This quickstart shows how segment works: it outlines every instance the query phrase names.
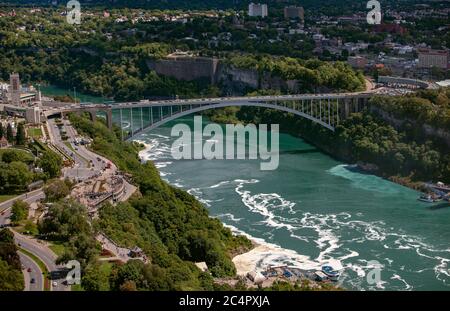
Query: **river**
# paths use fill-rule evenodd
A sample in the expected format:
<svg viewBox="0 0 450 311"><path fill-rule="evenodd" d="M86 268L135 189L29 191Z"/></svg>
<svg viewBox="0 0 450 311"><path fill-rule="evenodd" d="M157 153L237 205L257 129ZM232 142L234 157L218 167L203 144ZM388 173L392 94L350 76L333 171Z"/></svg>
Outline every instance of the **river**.
<svg viewBox="0 0 450 311"><path fill-rule="evenodd" d="M419 193L376 176L357 171L351 166L334 160L301 139L284 134L280 134L280 167L274 171L260 171L260 160L186 160L174 161L171 156L171 144L176 139L170 136L171 124L140 135L137 139L151 146L140 154L142 159L154 161L162 177L171 184L186 190L200 200L208 209L211 215L218 218L236 232L244 233L259 242L276 247L272 251L254 259L259 270L269 265L287 264L310 269L315 269L328 262L342 266L341 281L343 287L354 290L448 290L450 283L449 263L450 259L450 206L446 204L431 205L417 201ZM380 279L375 282L368 281L367 275L374 267L374 259L380 264ZM184 122L192 126L193 118L185 118L176 122Z"/></svg>

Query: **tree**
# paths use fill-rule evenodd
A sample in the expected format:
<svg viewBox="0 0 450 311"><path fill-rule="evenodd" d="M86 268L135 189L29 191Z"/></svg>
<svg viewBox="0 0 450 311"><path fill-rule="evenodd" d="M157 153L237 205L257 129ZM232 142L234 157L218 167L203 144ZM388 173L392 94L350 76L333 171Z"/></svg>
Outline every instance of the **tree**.
<svg viewBox="0 0 450 311"><path fill-rule="evenodd" d="M2 153L1 157L1 161L5 162L6 163L19 162L23 162L29 164L33 162L33 156L27 152L23 151L24 150L12 149L7 149Z"/></svg>
<svg viewBox="0 0 450 311"><path fill-rule="evenodd" d="M103 268L99 263L93 263L88 265L84 271L83 270L82 285L83 289L87 291L107 291L110 289L109 282L109 277L108 270ZM109 265L108 263L103 265Z"/></svg>
<svg viewBox="0 0 450 311"><path fill-rule="evenodd" d="M28 203L25 202L21 200L17 200L13 203L12 210L12 214L10 218L13 223L16 223L23 220L27 219L28 215L28 211L29 207Z"/></svg>
<svg viewBox="0 0 450 311"><path fill-rule="evenodd" d="M22 272L18 269L12 269L10 265L5 261L0 259L0 291L22 291L24 287L24 281Z"/></svg>
<svg viewBox="0 0 450 311"><path fill-rule="evenodd" d="M6 139L7 139L9 143L13 143L14 139L14 137L12 127L10 123L8 123L6 133Z"/></svg>
<svg viewBox="0 0 450 311"><path fill-rule="evenodd" d="M69 187L68 186L65 181L57 179L58 180L55 180L50 184L44 188L44 192L46 196L47 201L54 202L59 200L69 195L70 191Z"/></svg>
<svg viewBox="0 0 450 311"><path fill-rule="evenodd" d="M17 252L17 247L14 242L14 235L11 230L7 229L2 229L0 232L0 260L4 260L11 268L20 270L21 266L20 258Z"/></svg>
<svg viewBox="0 0 450 311"><path fill-rule="evenodd" d="M54 153L50 151L48 151L44 153L39 162L39 166L43 169L44 173L50 178L59 177L62 166L62 161L60 157Z"/></svg>
<svg viewBox="0 0 450 311"><path fill-rule="evenodd" d="M16 136L16 144L19 145L25 145L26 140L25 131L23 123L20 123L18 126Z"/></svg>

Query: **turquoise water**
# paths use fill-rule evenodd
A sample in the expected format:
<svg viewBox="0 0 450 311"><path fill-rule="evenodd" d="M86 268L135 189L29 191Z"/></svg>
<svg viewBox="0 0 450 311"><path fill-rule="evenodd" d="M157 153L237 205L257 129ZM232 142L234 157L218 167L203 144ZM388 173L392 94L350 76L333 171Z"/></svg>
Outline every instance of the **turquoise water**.
<svg viewBox="0 0 450 311"><path fill-rule="evenodd" d="M175 138L170 138L170 125L142 134L138 139L151 144L152 148L142 153L144 159L154 161L164 179L196 196L209 210L211 215L218 218L238 232L243 232L260 241L281 246L285 250L259 259L257 266L261 269L268 265L284 263L312 268L330 262L338 262L342 267L342 285L348 289L361 290L448 290L450 281L449 265L450 257L450 206L446 204L430 205L416 201L419 193L375 176L355 171L352 167L334 160L300 139L280 134L280 167L274 171L259 171L259 160L173 160L170 152L171 144ZM377 260L381 266L380 281L375 284L368 282L366 276L372 267L368 262ZM181 120L192 124L192 118Z"/></svg>
<svg viewBox="0 0 450 311"><path fill-rule="evenodd" d="M62 96L69 95L73 97L74 95L74 90L72 89L67 89L61 88L54 86L40 86L40 89L43 95L51 97L54 96ZM104 101L108 101L108 99L100 97L101 96L93 96L80 93L76 92L77 99L79 99L82 103L86 102L95 103L103 103Z"/></svg>

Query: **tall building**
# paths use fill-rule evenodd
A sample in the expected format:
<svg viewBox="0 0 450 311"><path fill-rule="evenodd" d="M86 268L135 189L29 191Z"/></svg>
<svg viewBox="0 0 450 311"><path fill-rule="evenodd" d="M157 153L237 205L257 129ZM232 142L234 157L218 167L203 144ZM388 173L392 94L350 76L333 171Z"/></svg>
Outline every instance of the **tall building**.
<svg viewBox="0 0 450 311"><path fill-rule="evenodd" d="M285 19L299 19L304 20L304 11L303 7L289 6L288 6L284 8L284 15Z"/></svg>
<svg viewBox="0 0 450 311"><path fill-rule="evenodd" d="M256 17L263 17L263 18L268 16L268 8L267 4L263 4L259 3L258 4L252 3L249 4L248 14L249 16Z"/></svg>
<svg viewBox="0 0 450 311"><path fill-rule="evenodd" d="M9 102L12 106L21 107L27 107L32 106L37 104L39 105L41 100L41 96L40 91L36 91L33 86L23 88L20 82L20 78L18 73L12 73L10 76L10 83L7 96Z"/></svg>
<svg viewBox="0 0 450 311"><path fill-rule="evenodd" d="M10 99L11 103L15 106L19 106L20 105L21 93L21 87L19 74L15 73L11 73L13 74L10 74L10 85L9 89Z"/></svg>
<svg viewBox="0 0 450 311"><path fill-rule="evenodd" d="M449 55L448 51L442 50L422 49L418 49L419 55L419 62L418 66L421 68L430 68L435 67L443 69L448 69L449 67Z"/></svg>

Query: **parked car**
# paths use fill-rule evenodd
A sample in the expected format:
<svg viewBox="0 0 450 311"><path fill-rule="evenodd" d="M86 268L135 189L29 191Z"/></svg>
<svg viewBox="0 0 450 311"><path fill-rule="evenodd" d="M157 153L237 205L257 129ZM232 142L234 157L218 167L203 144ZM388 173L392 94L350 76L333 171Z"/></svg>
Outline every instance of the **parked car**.
<svg viewBox="0 0 450 311"><path fill-rule="evenodd" d="M33 284L35 283L35 279L33 278L31 278L30 283Z"/></svg>
<svg viewBox="0 0 450 311"><path fill-rule="evenodd" d="M27 272L32 272L32 270L33 269L29 268L28 267Z"/></svg>

